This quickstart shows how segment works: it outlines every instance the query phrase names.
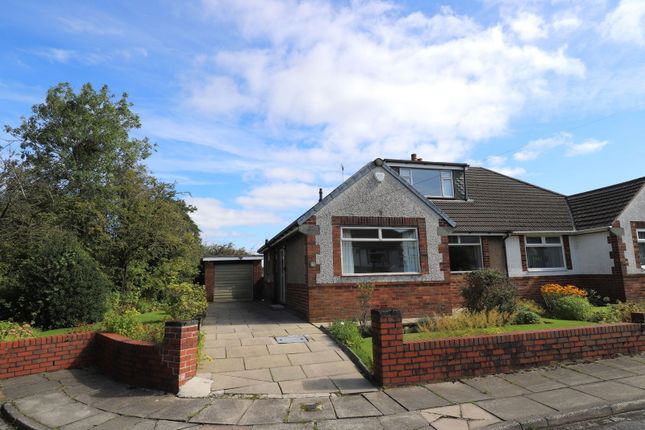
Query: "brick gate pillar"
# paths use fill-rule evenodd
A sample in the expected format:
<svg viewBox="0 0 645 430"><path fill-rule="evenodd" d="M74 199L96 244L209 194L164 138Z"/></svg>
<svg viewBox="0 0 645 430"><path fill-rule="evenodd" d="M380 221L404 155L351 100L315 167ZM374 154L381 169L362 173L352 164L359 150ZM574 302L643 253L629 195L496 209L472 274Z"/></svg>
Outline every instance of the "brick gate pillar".
<svg viewBox="0 0 645 430"><path fill-rule="evenodd" d="M371 309L372 336L373 356L374 375L377 382L382 386L394 385L398 383L397 376L397 358L403 351L403 329L401 312L397 309Z"/></svg>

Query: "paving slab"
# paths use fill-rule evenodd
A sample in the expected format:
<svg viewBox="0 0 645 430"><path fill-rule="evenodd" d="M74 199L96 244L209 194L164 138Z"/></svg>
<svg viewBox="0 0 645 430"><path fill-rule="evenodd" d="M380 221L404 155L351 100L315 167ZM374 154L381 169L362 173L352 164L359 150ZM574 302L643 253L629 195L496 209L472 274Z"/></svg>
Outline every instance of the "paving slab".
<svg viewBox="0 0 645 430"><path fill-rule="evenodd" d="M262 382L267 382L265 381L260 381L253 379L242 378L220 374L215 373L212 377L211 390L216 391L225 390L252 385L256 385Z"/></svg>
<svg viewBox="0 0 645 430"><path fill-rule="evenodd" d="M41 378L41 382L37 383L29 383L24 385L20 384L9 384L3 385L3 391L7 398L17 399L47 392L54 392L62 390L61 384L57 381L51 381Z"/></svg>
<svg viewBox="0 0 645 430"><path fill-rule="evenodd" d="M497 376L484 376L486 377L481 377L462 380L462 382L471 386L483 393L495 398L516 396L530 393L530 391L509 382Z"/></svg>
<svg viewBox="0 0 645 430"><path fill-rule="evenodd" d="M619 357L617 358L602 360L602 364L612 367L614 367L634 373L642 375L645 375L645 363L639 360L633 359L630 357Z"/></svg>
<svg viewBox="0 0 645 430"><path fill-rule="evenodd" d="M313 342L308 342L307 345L308 349L312 352L316 352L327 351L332 348L337 348L337 346L333 341L328 343L327 342L317 341L311 341Z"/></svg>
<svg viewBox="0 0 645 430"><path fill-rule="evenodd" d="M244 362L246 370L261 369L266 369L278 367L284 367L292 365L286 355L267 355L265 356L244 358Z"/></svg>
<svg viewBox="0 0 645 430"><path fill-rule="evenodd" d="M260 381L270 382L274 380L273 379L271 373L268 369L257 369L253 370L249 370L237 371L223 373L223 375L231 376L248 379L252 379Z"/></svg>
<svg viewBox="0 0 645 430"><path fill-rule="evenodd" d="M212 379L199 376L195 376L188 381L182 386L177 394L177 397L184 398L200 398L205 397L209 395L211 391Z"/></svg>
<svg viewBox="0 0 645 430"><path fill-rule="evenodd" d="M174 396L156 396L145 399L141 399L126 407L119 409L120 414L138 417L147 417L160 410L172 405L175 400Z"/></svg>
<svg viewBox="0 0 645 430"><path fill-rule="evenodd" d="M270 369L271 375L274 381L279 382L307 378L300 366L287 366L285 367L279 367Z"/></svg>
<svg viewBox="0 0 645 430"><path fill-rule="evenodd" d="M269 355L269 352L266 345L254 345L250 346L232 346L226 348L226 353L228 358L240 358L257 357Z"/></svg>
<svg viewBox="0 0 645 430"><path fill-rule="evenodd" d="M289 354L288 356L291 364L296 365L303 365L323 363L331 362L342 361L342 360L334 350L326 350L328 351L313 352L309 352L297 354Z"/></svg>
<svg viewBox="0 0 645 430"><path fill-rule="evenodd" d="M165 419L187 421L205 407L209 402L204 399L182 399L176 398L170 405L149 415L149 417L159 419Z"/></svg>
<svg viewBox="0 0 645 430"><path fill-rule="evenodd" d="M517 397L510 397L497 399L487 400L476 402L477 405L494 415L504 420L508 421L521 419L533 416L541 416L553 414L556 410L528 398L519 396Z"/></svg>
<svg viewBox="0 0 645 430"><path fill-rule="evenodd" d="M253 430L314 430L318 430L318 427L314 427L314 422L308 423L282 423L276 424L258 425L252 426ZM212 430L225 430L227 429L213 428ZM236 430L242 427L235 427ZM212 429L199 429L202 430L210 430Z"/></svg>
<svg viewBox="0 0 645 430"><path fill-rule="evenodd" d="M219 373L236 371L245 370L243 358L228 358L224 359L216 359L207 363L203 362L200 365L200 371L204 371L208 372Z"/></svg>
<svg viewBox="0 0 645 430"><path fill-rule="evenodd" d="M557 367L557 368L542 370L538 371L539 373L548 378L569 386L573 386L602 381L601 379L591 376L585 373L581 373L565 367Z"/></svg>
<svg viewBox="0 0 645 430"><path fill-rule="evenodd" d="M154 421L152 421L140 418L132 417L118 416L101 424L92 429L99 430L119 430L139 428L148 423L152 423L154 429Z"/></svg>
<svg viewBox="0 0 645 430"><path fill-rule="evenodd" d="M97 426L117 417L117 415L109 412L99 412L99 413L65 425L61 427L61 430L85 430Z"/></svg>
<svg viewBox="0 0 645 430"><path fill-rule="evenodd" d="M518 385L532 392L538 392L559 389L567 386L554 380L546 377L538 371L526 371L528 372L523 372L511 374L501 375L502 378L516 385Z"/></svg>
<svg viewBox="0 0 645 430"><path fill-rule="evenodd" d="M291 401L288 399L261 399L255 401L247 410L238 423L241 425L267 424L278 423L283 423L287 417Z"/></svg>
<svg viewBox="0 0 645 430"><path fill-rule="evenodd" d="M431 423L432 427L437 430L468 430L468 422L464 420L457 418L449 418L443 417L436 420Z"/></svg>
<svg viewBox="0 0 645 430"><path fill-rule="evenodd" d="M317 423L318 430L382 430L383 428L379 418L356 418L352 419L336 420L321 421Z"/></svg>
<svg viewBox="0 0 645 430"><path fill-rule="evenodd" d="M568 411L576 409L589 407L604 403L604 401L597 397L577 391L571 388L564 388L551 391L531 394L526 397L528 397L539 402L559 411Z"/></svg>
<svg viewBox="0 0 645 430"><path fill-rule="evenodd" d="M194 428L197 426L195 424L180 422L164 420L156 421L155 425L154 430L178 430ZM225 430L224 428L219 430Z"/></svg>
<svg viewBox="0 0 645 430"><path fill-rule="evenodd" d="M577 390L598 397L605 400L614 402L641 398L645 398L645 391L641 389L623 384L613 381L607 381L574 387Z"/></svg>
<svg viewBox="0 0 645 430"><path fill-rule="evenodd" d="M224 347L215 347L211 348L204 348L203 352L206 356L210 358L211 360L207 359L203 361L212 361L212 359L221 359L226 358L226 348Z"/></svg>
<svg viewBox="0 0 645 430"><path fill-rule="evenodd" d="M191 422L196 423L223 424L236 424L244 414L253 402L252 400L240 399L214 399L212 403L190 419Z"/></svg>
<svg viewBox="0 0 645 430"><path fill-rule="evenodd" d="M337 388L329 378L325 377L323 378L318 378L302 379L290 381L284 381L279 383L281 389L284 394L315 394L336 392Z"/></svg>
<svg viewBox="0 0 645 430"><path fill-rule="evenodd" d="M338 358L338 361L332 362L312 364L303 365L302 368L307 377L310 378L325 376L332 376L345 374L355 372L356 368L353 363L349 362L343 361Z"/></svg>
<svg viewBox="0 0 645 430"><path fill-rule="evenodd" d="M268 345L268 350L270 354L287 354L306 353L310 353L310 351L306 344L307 343L293 343L291 344L280 344Z"/></svg>
<svg viewBox="0 0 645 430"><path fill-rule="evenodd" d="M363 396L371 403L384 415L389 415L398 414L406 412L406 409L387 395L381 391L377 391L375 392L365 393Z"/></svg>
<svg viewBox="0 0 645 430"><path fill-rule="evenodd" d="M352 373L334 376L330 376L330 378L338 388L342 395L370 392L379 390L374 385L363 377L359 372L356 371Z"/></svg>
<svg viewBox="0 0 645 430"><path fill-rule="evenodd" d="M24 414L28 416L35 412L42 411L46 411L57 408L63 407L74 402L68 396L61 392L39 394L19 399L14 401L15 406Z"/></svg>
<svg viewBox="0 0 645 430"><path fill-rule="evenodd" d="M430 384L425 385L426 388L446 399L455 403L461 403L489 399L490 396L481 392L473 387L458 381L454 382L449 382Z"/></svg>
<svg viewBox="0 0 645 430"><path fill-rule="evenodd" d="M12 378L0 380L0 387L8 388L7 387L23 386L35 384L41 384L50 379L44 374L38 374L34 375L23 376ZM53 373L49 375L53 375Z"/></svg>
<svg viewBox="0 0 645 430"><path fill-rule="evenodd" d="M262 382L254 385L250 385L242 387L233 388L226 390L227 393L240 394L253 394L276 395L281 395L282 392L278 383L274 382Z"/></svg>
<svg viewBox="0 0 645 430"><path fill-rule="evenodd" d="M428 428L428 422L417 412L407 412L398 414L380 417L379 419L381 424L385 430L415 430L424 428Z"/></svg>
<svg viewBox="0 0 645 430"><path fill-rule="evenodd" d="M596 362L592 363L585 363L567 366L568 368L603 380L617 379L632 376L634 376L634 373L613 367Z"/></svg>
<svg viewBox="0 0 645 430"><path fill-rule="evenodd" d="M410 387L395 388L386 390L384 392L408 410L417 410L448 405L451 403L425 388L417 386L412 386Z"/></svg>
<svg viewBox="0 0 645 430"><path fill-rule="evenodd" d="M309 398L293 399L288 416L288 422L306 422L317 421L336 418L335 412L329 397L316 397L314 398Z"/></svg>
<svg viewBox="0 0 645 430"><path fill-rule="evenodd" d="M345 396L341 397L332 397L331 401L334 407L336 414L339 418L350 418L363 417L378 416L382 415L381 412L362 396Z"/></svg>
<svg viewBox="0 0 645 430"><path fill-rule="evenodd" d="M645 389L645 375L641 375L639 376L635 376L616 380L614 381L621 383L633 386L638 388Z"/></svg>
<svg viewBox="0 0 645 430"><path fill-rule="evenodd" d="M241 345L243 346L262 345L272 345L277 344L274 337L268 336L264 336L266 337L254 337L242 338L241 341Z"/></svg>

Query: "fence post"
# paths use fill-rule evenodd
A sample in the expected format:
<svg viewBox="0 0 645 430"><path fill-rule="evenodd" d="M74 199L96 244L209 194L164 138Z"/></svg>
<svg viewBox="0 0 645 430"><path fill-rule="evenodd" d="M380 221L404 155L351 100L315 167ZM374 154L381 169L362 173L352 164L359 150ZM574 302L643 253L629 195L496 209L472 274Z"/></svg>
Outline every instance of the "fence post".
<svg viewBox="0 0 645 430"><path fill-rule="evenodd" d="M385 386L397 384L397 370L396 368L397 356L403 352L403 333L402 318L400 310L396 309L372 309L371 312L373 356L374 376L379 385Z"/></svg>

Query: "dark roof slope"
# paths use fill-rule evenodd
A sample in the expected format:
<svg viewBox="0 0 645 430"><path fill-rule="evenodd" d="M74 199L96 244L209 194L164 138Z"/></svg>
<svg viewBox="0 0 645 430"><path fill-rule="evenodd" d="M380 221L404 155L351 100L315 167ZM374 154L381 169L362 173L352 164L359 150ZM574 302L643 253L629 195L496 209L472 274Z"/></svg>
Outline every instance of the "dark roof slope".
<svg viewBox="0 0 645 430"><path fill-rule="evenodd" d="M574 225L565 196L498 173L484 168L472 167L466 170L466 177L468 201L446 200L433 200L435 204L445 211L451 219L458 223L455 232L499 232L522 231L574 231Z"/></svg>
<svg viewBox="0 0 645 430"><path fill-rule="evenodd" d="M641 177L633 180L566 197L575 222L576 228L580 230L598 227L605 227L610 226L645 183L645 177Z"/></svg>

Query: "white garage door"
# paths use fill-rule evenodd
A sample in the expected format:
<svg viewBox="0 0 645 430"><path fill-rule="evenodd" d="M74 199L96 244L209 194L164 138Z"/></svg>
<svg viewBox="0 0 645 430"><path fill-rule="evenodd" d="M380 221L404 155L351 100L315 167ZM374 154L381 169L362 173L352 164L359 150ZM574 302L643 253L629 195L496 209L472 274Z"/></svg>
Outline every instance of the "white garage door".
<svg viewBox="0 0 645 430"><path fill-rule="evenodd" d="M214 301L220 302L225 301L237 301L252 300L253 283L252 268L253 264L216 264L214 268L214 277L215 281L214 296Z"/></svg>

